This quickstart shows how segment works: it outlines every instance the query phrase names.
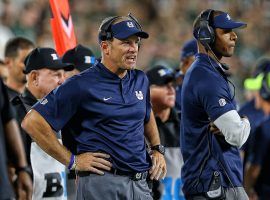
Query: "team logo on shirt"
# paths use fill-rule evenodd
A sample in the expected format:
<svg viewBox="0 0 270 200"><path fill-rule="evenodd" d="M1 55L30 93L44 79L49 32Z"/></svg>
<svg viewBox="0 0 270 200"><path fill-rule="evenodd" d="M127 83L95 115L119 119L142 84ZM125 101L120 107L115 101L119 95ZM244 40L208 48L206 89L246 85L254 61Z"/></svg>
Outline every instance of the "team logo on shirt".
<svg viewBox="0 0 270 200"><path fill-rule="evenodd" d="M222 99L219 99L219 105L222 107L226 105L226 100L224 98L220 98Z"/></svg>
<svg viewBox="0 0 270 200"><path fill-rule="evenodd" d="M48 103L48 100L45 98L41 100L40 103L40 104L44 105Z"/></svg>
<svg viewBox="0 0 270 200"><path fill-rule="evenodd" d="M143 95L142 91L135 91L136 96L139 100L143 100Z"/></svg>

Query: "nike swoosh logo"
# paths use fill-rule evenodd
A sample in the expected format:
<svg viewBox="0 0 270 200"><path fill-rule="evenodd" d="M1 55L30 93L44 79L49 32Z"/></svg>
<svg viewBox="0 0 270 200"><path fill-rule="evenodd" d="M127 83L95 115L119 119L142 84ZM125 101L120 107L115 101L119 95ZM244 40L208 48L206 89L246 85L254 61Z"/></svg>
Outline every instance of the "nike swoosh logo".
<svg viewBox="0 0 270 200"><path fill-rule="evenodd" d="M107 101L113 97L111 97L105 98L104 96L103 100L106 101Z"/></svg>

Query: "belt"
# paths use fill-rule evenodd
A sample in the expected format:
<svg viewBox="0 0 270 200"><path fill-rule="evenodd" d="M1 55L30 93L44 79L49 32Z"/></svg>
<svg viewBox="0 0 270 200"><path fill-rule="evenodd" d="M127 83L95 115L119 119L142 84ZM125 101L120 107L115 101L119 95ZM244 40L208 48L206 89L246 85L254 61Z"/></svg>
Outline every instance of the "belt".
<svg viewBox="0 0 270 200"><path fill-rule="evenodd" d="M112 174L122 176L126 176L130 178L132 180L137 181L142 180L147 178L148 172L149 171L141 172L130 172L119 170L120 169L111 168L110 172L109 170L108 172ZM88 176L91 174L95 174L95 173L87 171L77 171L77 175L81 177Z"/></svg>

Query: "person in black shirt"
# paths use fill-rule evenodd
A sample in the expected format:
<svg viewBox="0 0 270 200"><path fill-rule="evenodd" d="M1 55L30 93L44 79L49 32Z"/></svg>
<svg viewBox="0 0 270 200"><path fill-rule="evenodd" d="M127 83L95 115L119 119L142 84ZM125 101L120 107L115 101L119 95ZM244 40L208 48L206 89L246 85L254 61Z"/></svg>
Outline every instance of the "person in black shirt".
<svg viewBox="0 0 270 200"><path fill-rule="evenodd" d="M179 129L180 121L177 112L175 108L175 95L176 95L174 86L175 76L172 70L163 66L154 66L151 70L147 71L147 75L149 80L150 86L150 91L151 101L160 137L161 143L166 149L165 154L165 158L167 166L167 174L164 180L160 181L153 181L153 195L154 199L174 199L176 196L180 198L181 192L179 191L181 187L180 172L181 167L183 163L182 156L180 152L180 127Z"/></svg>
<svg viewBox="0 0 270 200"><path fill-rule="evenodd" d="M14 112L9 102L6 88L2 81L0 77L0 138L0 199L14 199L14 193L11 184L8 177L7 164L7 159L9 155L13 159L10 159L16 168L17 180L16 188L17 198L19 199L21 198L29 200L31 199L32 191L32 182L30 177L28 173L28 169L26 160L23 146L19 132L18 125L14 117Z"/></svg>
<svg viewBox="0 0 270 200"><path fill-rule="evenodd" d="M17 37L10 39L7 43L5 47L5 63L7 67L8 71L8 75L7 78L6 83L9 99L10 100L14 98L16 96L22 93L25 87L26 82L26 78L24 73L23 75L24 65L24 61L29 52L34 48L34 43L29 40L25 38L21 37Z"/></svg>

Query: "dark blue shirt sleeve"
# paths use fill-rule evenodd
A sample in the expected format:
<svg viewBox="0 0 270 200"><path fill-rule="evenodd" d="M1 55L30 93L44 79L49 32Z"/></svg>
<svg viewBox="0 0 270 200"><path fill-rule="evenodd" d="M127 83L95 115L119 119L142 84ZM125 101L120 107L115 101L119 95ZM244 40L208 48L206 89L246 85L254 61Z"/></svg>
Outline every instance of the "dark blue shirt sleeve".
<svg viewBox="0 0 270 200"><path fill-rule="evenodd" d="M221 75L207 72L204 72L203 70L199 72L201 73L197 73L198 80L197 85L198 83L197 87L194 87L197 95L197 97L203 106L211 120L212 121L214 121L219 117L227 112L231 110L236 110L236 108L233 101L228 83L226 81Z"/></svg>
<svg viewBox="0 0 270 200"><path fill-rule="evenodd" d="M81 89L77 83L76 78L72 78L68 80L63 84L51 92L32 107L34 109L41 114L44 118L51 126L55 131L57 131L61 130L64 125L69 121L76 111L80 104L82 93Z"/></svg>

